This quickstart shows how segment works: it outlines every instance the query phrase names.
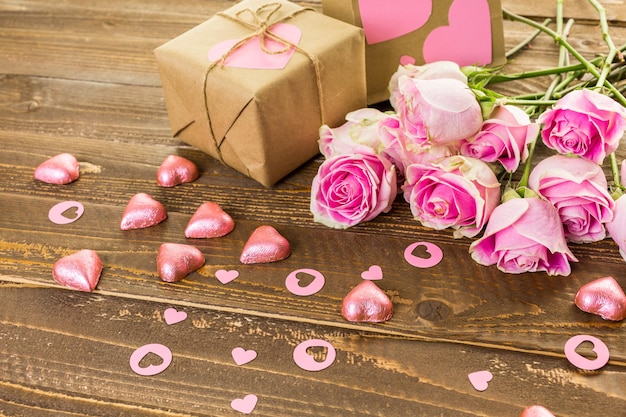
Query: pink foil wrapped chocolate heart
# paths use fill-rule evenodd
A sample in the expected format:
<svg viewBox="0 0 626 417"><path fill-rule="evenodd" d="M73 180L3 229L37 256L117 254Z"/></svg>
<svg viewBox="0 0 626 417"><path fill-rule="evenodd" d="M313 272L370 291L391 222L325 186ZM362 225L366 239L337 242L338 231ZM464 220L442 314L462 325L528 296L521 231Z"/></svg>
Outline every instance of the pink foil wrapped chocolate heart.
<svg viewBox="0 0 626 417"><path fill-rule="evenodd" d="M149 195L145 193L138 193L131 198L128 203L122 216L120 227L121 230L127 230L145 228L161 223L167 218L167 212L164 206L159 202L155 200Z"/></svg>
<svg viewBox="0 0 626 417"><path fill-rule="evenodd" d="M197 270L203 266L205 262L204 256L200 250L191 245L172 243L164 243L160 246L157 258L157 268L159 275L163 281L170 282L176 282L181 280L191 273Z"/></svg>
<svg viewBox="0 0 626 417"><path fill-rule="evenodd" d="M353 322L384 322L389 320L393 315L393 306L391 301L387 295L373 282L369 280L364 280L347 294L342 303L341 312L342 316L347 320Z"/></svg>
<svg viewBox="0 0 626 417"><path fill-rule="evenodd" d="M535 405L525 408L520 416L521 417L555 417L549 410L542 406L538 405Z"/></svg>
<svg viewBox="0 0 626 417"><path fill-rule="evenodd" d="M191 161L183 157L176 155L169 155L161 164L157 171L157 183L163 187L171 187L196 180L199 176L199 172L197 166Z"/></svg>
<svg viewBox="0 0 626 417"><path fill-rule="evenodd" d="M245 245L240 256L240 262L244 264L253 264L274 262L282 260L288 257L291 252L290 244L276 229L268 225L263 225L254 230Z"/></svg>
<svg viewBox="0 0 626 417"><path fill-rule="evenodd" d="M210 238L221 237L231 232L234 228L234 222L230 215L223 211L219 204L212 202L206 202L199 207L191 218L184 232L186 238Z"/></svg>
<svg viewBox="0 0 626 417"><path fill-rule="evenodd" d="M577 293L575 297L575 303L577 307L583 311L601 316L604 320L618 321L623 320L626 316L626 296L619 284L613 277L607 276L590 282L582 286Z"/></svg>
<svg viewBox="0 0 626 417"><path fill-rule="evenodd" d="M85 249L57 260L53 266L52 273L53 279L59 284L80 291L90 292L94 290L99 281L102 270L102 262L96 251Z"/></svg>
<svg viewBox="0 0 626 417"><path fill-rule="evenodd" d="M68 153L61 153L43 162L35 169L34 178L45 183L61 185L71 183L79 178L79 164L75 157Z"/></svg>

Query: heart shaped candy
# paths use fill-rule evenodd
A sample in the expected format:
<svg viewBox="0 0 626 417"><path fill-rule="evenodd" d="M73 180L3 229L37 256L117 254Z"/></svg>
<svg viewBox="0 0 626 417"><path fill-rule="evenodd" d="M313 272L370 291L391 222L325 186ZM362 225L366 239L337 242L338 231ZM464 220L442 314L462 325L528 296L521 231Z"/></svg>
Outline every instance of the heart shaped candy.
<svg viewBox="0 0 626 417"><path fill-rule="evenodd" d="M393 315L393 306L391 301L387 295L373 282L369 280L364 280L347 294L342 303L341 314L347 320L353 322L384 322L390 319Z"/></svg>
<svg viewBox="0 0 626 417"><path fill-rule="evenodd" d="M212 202L206 202L199 207L191 218L187 225L184 233L186 238L210 238L221 237L231 232L234 228L234 222L230 215L223 211L219 204Z"/></svg>
<svg viewBox="0 0 626 417"><path fill-rule="evenodd" d="M45 183L61 185L71 183L79 178L79 164L75 157L68 153L61 153L43 162L35 169L34 178Z"/></svg>
<svg viewBox="0 0 626 417"><path fill-rule="evenodd" d="M601 316L604 320L618 321L623 320L626 316L626 296L619 284L613 277L607 276L590 282L582 286L577 293L575 297L575 303L577 307L583 311Z"/></svg>
<svg viewBox="0 0 626 417"><path fill-rule="evenodd" d="M521 413L520 417L555 417L549 410L542 406L538 405L532 405L523 410L522 415Z"/></svg>
<svg viewBox="0 0 626 417"><path fill-rule="evenodd" d="M191 273L197 270L205 264L205 258L201 251L195 247L190 245L173 243L164 243L160 246L157 258L157 268L159 275L164 282L176 282L181 280Z"/></svg>
<svg viewBox="0 0 626 417"><path fill-rule="evenodd" d="M195 181L199 176L199 172L197 166L191 161L183 157L176 155L169 155L161 164L157 171L157 183L163 187L173 187L180 184Z"/></svg>
<svg viewBox="0 0 626 417"><path fill-rule="evenodd" d="M240 262L244 264L253 264L274 262L282 260L288 257L291 252L290 244L276 229L268 225L263 225L254 230L245 245L240 256Z"/></svg>
<svg viewBox="0 0 626 417"><path fill-rule="evenodd" d="M164 206L159 202L155 200L149 195L145 193L138 193L130 199L124 211L120 225L120 230L127 230L145 228L159 224L167 218L167 212Z"/></svg>
<svg viewBox="0 0 626 417"><path fill-rule="evenodd" d="M102 270L102 262L96 251L85 249L64 257L56 261L52 270L53 279L59 284L80 291L90 292L94 290L99 281Z"/></svg>

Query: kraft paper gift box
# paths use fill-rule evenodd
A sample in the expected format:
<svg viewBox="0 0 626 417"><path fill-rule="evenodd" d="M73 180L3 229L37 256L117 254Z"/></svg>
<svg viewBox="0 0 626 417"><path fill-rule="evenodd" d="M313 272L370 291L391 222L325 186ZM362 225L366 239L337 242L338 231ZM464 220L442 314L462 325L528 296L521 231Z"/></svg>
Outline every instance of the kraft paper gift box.
<svg viewBox="0 0 626 417"><path fill-rule="evenodd" d="M369 104L381 102L389 98L388 86L390 78L397 69L399 64L412 63L419 65L429 62L444 60L454 61L461 65L495 66L505 64L501 0L322 0L323 13L363 28L365 32L366 42L366 63L368 99Z"/></svg>
<svg viewBox="0 0 626 417"><path fill-rule="evenodd" d="M245 0L154 50L161 77L170 123L174 137L196 147L267 187L271 186L318 153L319 128L323 123L334 127L342 123L347 112L367 106L365 73L364 38L362 29L284 0L269 3L265 0Z"/></svg>

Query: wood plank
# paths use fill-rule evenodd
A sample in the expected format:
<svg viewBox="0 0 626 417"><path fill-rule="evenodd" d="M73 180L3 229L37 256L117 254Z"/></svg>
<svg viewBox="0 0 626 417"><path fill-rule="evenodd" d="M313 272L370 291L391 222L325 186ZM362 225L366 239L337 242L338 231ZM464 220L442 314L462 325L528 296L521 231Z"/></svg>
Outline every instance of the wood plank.
<svg viewBox="0 0 626 417"><path fill-rule="evenodd" d="M251 392L259 397L254 415L289 416L297 415L330 416L385 415L491 416L518 415L527 404L542 403L557 415L587 416L592 413L610 415L626 406L626 400L620 390L626 382L626 375L618 368L609 366L593 379L572 371L571 366L562 359L546 357L527 360L521 354L446 343L431 343L385 338L316 325L209 311L185 306L188 320L169 326L163 321L163 311L172 305L119 299L95 294L71 293L56 289L31 289L3 284L1 294L3 307L0 311L0 393L0 409L26 413L35 417L51 415L44 409L52 409L60 415L96 415L116 413L143 416L162 415L167 417L233 415L229 402ZM134 350L147 343L159 343L169 347L173 356L172 364L162 373L151 377L136 376L129 367L129 359ZM298 368L292 358L294 347L301 342L313 338L327 340L336 350L336 359L330 367L317 373ZM470 372L489 369L494 376L487 391L480 393L471 386L467 378ZM253 362L237 367L230 354L234 347L253 349L259 354ZM29 304L28 313L21 309Z"/></svg>

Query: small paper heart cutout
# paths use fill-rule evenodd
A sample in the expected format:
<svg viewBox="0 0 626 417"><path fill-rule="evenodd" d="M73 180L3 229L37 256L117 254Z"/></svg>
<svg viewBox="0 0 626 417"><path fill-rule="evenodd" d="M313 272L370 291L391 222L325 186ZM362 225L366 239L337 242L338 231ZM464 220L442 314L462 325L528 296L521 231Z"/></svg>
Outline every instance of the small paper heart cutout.
<svg viewBox="0 0 626 417"><path fill-rule="evenodd" d="M183 321L187 318L187 313L183 311L179 311L174 308L169 308L164 311L164 317L165 321L168 325L172 325Z"/></svg>
<svg viewBox="0 0 626 417"><path fill-rule="evenodd" d="M383 322L389 320L393 315L393 304L387 295L375 284L370 280L363 281L347 294L342 303L341 314L347 320L353 322Z"/></svg>
<svg viewBox="0 0 626 417"><path fill-rule="evenodd" d="M407 55L403 55L400 59L400 65L404 66L409 65L414 65L416 61L415 58L412 57Z"/></svg>
<svg viewBox="0 0 626 417"><path fill-rule="evenodd" d="M191 218L187 225L184 233L186 238L211 238L222 237L231 232L234 228L234 220L223 210L219 204L212 202L206 202L199 207Z"/></svg>
<svg viewBox="0 0 626 417"><path fill-rule="evenodd" d="M157 258L157 267L159 275L163 281L170 282L176 282L181 280L191 273L197 270L205 264L205 258L201 251L195 247L190 245L173 243L164 243L160 246Z"/></svg>
<svg viewBox="0 0 626 417"><path fill-rule="evenodd" d="M234 280L239 276L239 272L235 270L226 270L220 269L215 272L216 277L222 284L226 284Z"/></svg>
<svg viewBox="0 0 626 417"><path fill-rule="evenodd" d="M56 261L52 270L53 279L59 284L80 291L90 292L94 290L99 281L102 270L102 262L96 251L85 249L64 257Z"/></svg>
<svg viewBox="0 0 626 417"><path fill-rule="evenodd" d="M471 65L486 65L492 62L492 45L491 18L488 0L454 0L449 10L448 17L449 26L443 26L433 29L426 38L423 45L423 53L424 61L428 63L439 61L453 61L462 66Z"/></svg>
<svg viewBox="0 0 626 417"><path fill-rule="evenodd" d="M171 187L196 180L199 176L199 172L197 166L191 161L183 157L176 155L170 155L162 162L157 171L157 183L162 187Z"/></svg>
<svg viewBox="0 0 626 417"><path fill-rule="evenodd" d="M544 407L540 405L533 405L523 410L522 414L518 417L555 417L549 410Z"/></svg>
<svg viewBox="0 0 626 417"><path fill-rule="evenodd" d="M120 226L120 230L128 230L145 228L153 226L162 222L167 218L167 212L163 204L155 200L149 195L145 193L138 193L129 200L121 219Z"/></svg>
<svg viewBox="0 0 626 417"><path fill-rule="evenodd" d="M68 153L61 153L43 162L35 169L34 178L45 183L60 185L71 183L79 178L79 164L75 157Z"/></svg>
<svg viewBox="0 0 626 417"><path fill-rule="evenodd" d="M286 258L290 255L291 251L289 242L274 228L268 225L257 227L253 232L246 243L242 251L240 258L240 262L244 264L253 264L274 262L282 260Z"/></svg>
<svg viewBox="0 0 626 417"><path fill-rule="evenodd" d="M213 62L217 62L226 57L224 65L228 67L232 67L252 69L283 69L288 63L295 51L290 45L298 45L301 39L302 31L297 26L285 23L278 23L270 27L269 31L288 42L288 46L269 37L264 37L264 44L261 46L261 39L258 35L254 37L235 49L232 49L241 41L238 39L232 39L221 42L213 46L209 51L209 59Z"/></svg>
<svg viewBox="0 0 626 417"><path fill-rule="evenodd" d="M577 293L575 297L575 303L577 307L583 311L601 316L604 320L620 321L626 318L626 296L619 284L613 277L608 276L590 282L582 286Z"/></svg>
<svg viewBox="0 0 626 417"><path fill-rule="evenodd" d="M253 411L256 406L258 399L256 395L252 394L248 394L243 398L237 398L231 402L231 408L236 411L240 412L244 414L249 414Z"/></svg>
<svg viewBox="0 0 626 417"><path fill-rule="evenodd" d="M257 352L254 350L247 350L240 347L236 347L231 352L233 359L237 365L243 365L248 363L254 360L257 356Z"/></svg>
<svg viewBox="0 0 626 417"><path fill-rule="evenodd" d="M478 391L484 391L488 388L488 384L493 378L493 374L489 371L486 370L474 372L469 374L468 377L473 387Z"/></svg>
<svg viewBox="0 0 626 417"><path fill-rule="evenodd" d="M378 43L397 38L406 34L413 32L423 26L430 18L432 11L432 4L433 0L395 0L391 6L388 2L377 0L359 0L359 11L367 43L372 44Z"/></svg>
<svg viewBox="0 0 626 417"><path fill-rule="evenodd" d="M368 270L361 273L361 275L362 279L369 280L381 280L383 277L383 273L381 267L377 265L372 265Z"/></svg>
<svg viewBox="0 0 626 417"><path fill-rule="evenodd" d="M76 221L83 215L84 211L84 206L80 202L74 201L65 201L55 205L49 210L48 217L50 221L56 224L63 225L72 223ZM66 217L65 214L67 213L71 213L71 209L75 209L75 214L71 217Z"/></svg>

